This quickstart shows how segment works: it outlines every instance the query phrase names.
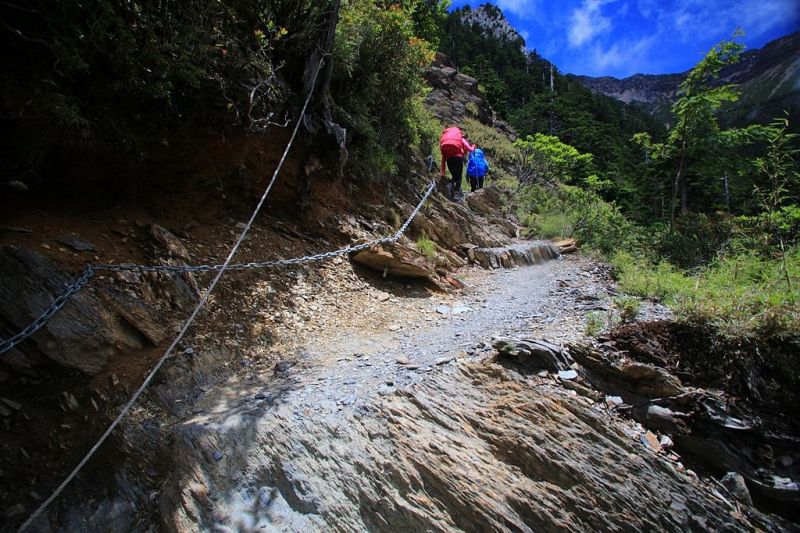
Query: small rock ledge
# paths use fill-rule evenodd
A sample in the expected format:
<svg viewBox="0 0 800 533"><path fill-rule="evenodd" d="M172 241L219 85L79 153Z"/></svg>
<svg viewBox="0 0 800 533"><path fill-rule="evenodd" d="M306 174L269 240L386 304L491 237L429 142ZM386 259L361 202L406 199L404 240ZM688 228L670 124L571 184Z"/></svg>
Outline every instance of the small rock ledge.
<svg viewBox="0 0 800 533"><path fill-rule="evenodd" d="M487 269L510 268L539 264L550 260L557 259L560 255L558 248L550 242L530 241L532 242L519 243L508 246L495 248L485 248L477 247L465 249L469 260L478 264Z"/></svg>

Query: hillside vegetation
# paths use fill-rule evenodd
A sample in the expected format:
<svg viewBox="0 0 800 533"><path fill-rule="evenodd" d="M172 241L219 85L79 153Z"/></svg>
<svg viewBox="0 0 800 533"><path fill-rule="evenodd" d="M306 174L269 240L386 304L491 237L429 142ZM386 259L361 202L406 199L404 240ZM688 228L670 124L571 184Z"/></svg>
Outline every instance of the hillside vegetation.
<svg viewBox="0 0 800 533"><path fill-rule="evenodd" d="M441 50L451 54L461 70L477 77L495 110L515 127L520 139L504 144L484 134L474 137L502 162L517 185L517 212L529 235L543 237L574 237L609 258L616 266L620 282L631 294L668 301L687 319L711 322L727 335L795 335L800 327L800 300L797 244L800 230L797 143L787 118L779 115L771 125L745 124L739 127L721 127L719 114L739 100L739 91L736 85L721 83L721 76L740 60L743 47L734 39L717 44L685 77L671 111L671 127L665 129L634 108L587 90L534 52L525 53L521 37L514 31L497 32L505 20L499 8L484 4L479 18L467 8L453 11L446 20L441 39Z"/></svg>

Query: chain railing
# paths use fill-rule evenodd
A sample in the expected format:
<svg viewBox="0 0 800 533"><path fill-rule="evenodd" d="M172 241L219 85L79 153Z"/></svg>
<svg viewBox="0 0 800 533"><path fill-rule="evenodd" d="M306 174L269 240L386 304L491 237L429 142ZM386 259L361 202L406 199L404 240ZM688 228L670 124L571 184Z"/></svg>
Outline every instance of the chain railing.
<svg viewBox="0 0 800 533"><path fill-rule="evenodd" d="M174 273L202 273L223 270L224 264L184 265L158 265L114 264L107 263L88 265L80 276L71 284L38 317L21 331L0 344L0 354L8 351L32 335L49 321L67 302L69 298L85 286L97 272L101 272ZM419 203L399 230L390 236L385 237L331 251L301 257L233 264L227 265L226 270L236 271L271 268L285 266L295 266L306 263L321 261L362 251L375 246L396 242L405 232L435 188L435 184L431 183Z"/></svg>

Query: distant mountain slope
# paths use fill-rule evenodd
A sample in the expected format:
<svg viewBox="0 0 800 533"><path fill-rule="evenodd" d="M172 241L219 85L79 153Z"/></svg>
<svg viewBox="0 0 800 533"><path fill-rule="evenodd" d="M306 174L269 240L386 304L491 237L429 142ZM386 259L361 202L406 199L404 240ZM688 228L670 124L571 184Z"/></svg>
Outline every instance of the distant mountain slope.
<svg viewBox="0 0 800 533"><path fill-rule="evenodd" d="M769 42L762 48L744 52L739 63L725 69L721 75L724 82L738 84L741 95L740 101L726 110L725 117L729 122L751 121L764 122L782 113L782 109L789 109L792 117L800 117L800 31ZM670 122L670 104L676 100L678 87L688 73L656 75L637 74L623 79L607 77L574 76L572 77L595 93L606 95L641 108L662 122Z"/></svg>

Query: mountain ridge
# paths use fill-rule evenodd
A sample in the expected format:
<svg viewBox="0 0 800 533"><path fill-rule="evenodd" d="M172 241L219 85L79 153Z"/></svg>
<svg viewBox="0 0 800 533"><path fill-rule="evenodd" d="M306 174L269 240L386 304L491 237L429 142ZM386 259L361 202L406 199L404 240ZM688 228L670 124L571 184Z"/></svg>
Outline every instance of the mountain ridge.
<svg viewBox="0 0 800 533"><path fill-rule="evenodd" d="M743 120L763 122L781 113L783 109L789 109L792 116L800 116L800 31L776 39L759 48L742 52L740 62L723 69L720 78L721 83L731 83L739 85L740 101L725 110L725 118L732 123ZM648 74L638 73L622 79L611 76L596 77L579 75L568 75L596 94L602 94L638 107L664 123L671 119L670 107L677 97L680 83L685 79L689 71L671 74Z"/></svg>

